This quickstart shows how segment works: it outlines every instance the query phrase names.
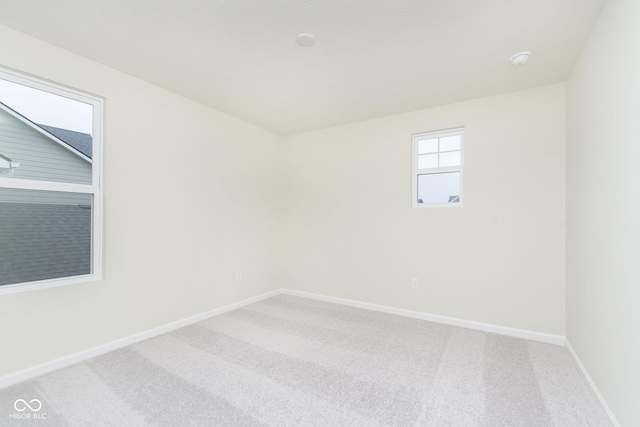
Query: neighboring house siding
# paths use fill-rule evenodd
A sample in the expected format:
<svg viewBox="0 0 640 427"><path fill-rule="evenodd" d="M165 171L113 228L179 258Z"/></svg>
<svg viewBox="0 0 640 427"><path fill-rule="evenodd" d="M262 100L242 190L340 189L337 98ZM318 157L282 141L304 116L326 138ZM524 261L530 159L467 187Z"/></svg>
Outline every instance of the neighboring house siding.
<svg viewBox="0 0 640 427"><path fill-rule="evenodd" d="M0 153L21 164L15 171L13 179L28 179L70 183L91 184L91 163L75 154L4 111L0 109Z"/></svg>

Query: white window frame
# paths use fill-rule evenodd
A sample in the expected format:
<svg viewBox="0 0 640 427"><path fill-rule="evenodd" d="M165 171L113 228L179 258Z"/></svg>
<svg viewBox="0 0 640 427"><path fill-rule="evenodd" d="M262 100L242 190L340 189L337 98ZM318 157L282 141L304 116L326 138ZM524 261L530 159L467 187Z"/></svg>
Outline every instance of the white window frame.
<svg viewBox="0 0 640 427"><path fill-rule="evenodd" d="M459 127L436 131L425 132L412 135L412 208L462 207L464 199L463 196L464 140L464 127ZM460 135L461 144L460 147L460 164L459 166L418 169L418 155L419 141L425 139L446 137L456 135ZM460 183L459 202L453 203L418 203L418 179L419 175L448 173L450 172L459 172L460 176Z"/></svg>
<svg viewBox="0 0 640 427"><path fill-rule="evenodd" d="M0 295L55 287L100 280L102 279L103 265L103 207L102 180L103 164L102 159L104 111L104 98L19 72L0 67L0 78L47 92L89 104L93 106L92 159L92 181L90 185L82 184L7 178L0 177L0 188L50 191L72 193L82 193L92 195L92 239L91 274L4 285L0 285Z"/></svg>

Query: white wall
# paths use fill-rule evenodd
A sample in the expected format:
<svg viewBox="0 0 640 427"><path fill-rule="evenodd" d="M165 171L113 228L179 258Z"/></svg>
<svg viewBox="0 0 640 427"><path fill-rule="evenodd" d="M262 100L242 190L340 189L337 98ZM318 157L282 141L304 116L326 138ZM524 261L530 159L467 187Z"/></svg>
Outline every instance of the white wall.
<svg viewBox="0 0 640 427"><path fill-rule="evenodd" d="M275 243L277 235L277 173L280 155L277 136L151 85L0 26L0 64L106 97L105 154L105 220L106 224L105 281L0 296L0 375L6 374L256 295L280 287L275 275ZM243 281L239 284L233 281L235 271L243 271Z"/></svg>
<svg viewBox="0 0 640 427"><path fill-rule="evenodd" d="M565 223L565 84L549 86L296 135L285 138L285 173L283 251L282 264L284 285L293 289L535 331L564 335ZM411 134L465 126L464 208L411 208ZM422 286L416 291L410 289L410 278L419 278Z"/></svg>
<svg viewBox="0 0 640 427"><path fill-rule="evenodd" d="M1 64L106 97L105 183L106 205L106 268L104 281L0 297L0 375L6 374L240 300L281 286L459 318L561 335L565 333L565 86L559 84L281 138L146 83L0 26ZM411 134L465 125L464 208L411 208ZM598 367L584 355L593 344L580 342L577 330L575 346L596 372ZM421 280L420 290L412 291L408 283L413 276ZM234 272L243 271L242 284L233 283ZM570 306L580 303L569 289ZM577 225L584 225L584 218L573 215ZM570 314L569 322L586 320ZM579 80L577 66L571 85ZM568 191L579 194L570 181Z"/></svg>
<svg viewBox="0 0 640 427"><path fill-rule="evenodd" d="M640 25L640 3L636 0L610 0L606 5L583 50L568 80L567 159L567 337L622 426L640 426L640 308Z"/></svg>

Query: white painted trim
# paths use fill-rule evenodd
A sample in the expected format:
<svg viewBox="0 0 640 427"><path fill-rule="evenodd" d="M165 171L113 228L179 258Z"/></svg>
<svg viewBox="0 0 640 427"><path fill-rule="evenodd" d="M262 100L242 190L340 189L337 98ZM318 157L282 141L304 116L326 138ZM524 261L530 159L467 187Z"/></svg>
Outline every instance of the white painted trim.
<svg viewBox="0 0 640 427"><path fill-rule="evenodd" d="M449 317L408 310L382 305L282 288L253 297L155 328L95 347L26 369L0 377L0 389L14 385L81 362L124 347L210 318L280 294L290 295L396 315L424 320L486 332L552 344L564 346L568 349L577 367L588 383L609 417L613 427L620 427L620 425L568 340L562 336L531 331Z"/></svg>
<svg viewBox="0 0 640 427"><path fill-rule="evenodd" d="M602 395L599 391L596 385L592 379L575 351L571 345L568 339L565 338L565 345L572 357L579 370L586 380L590 386L592 390L607 414L611 422L614 427L621 427L615 416Z"/></svg>
<svg viewBox="0 0 640 427"><path fill-rule="evenodd" d="M282 288L280 293L295 296L375 311L419 319L476 330L535 341L567 347L579 370L585 378L602 406L609 417L613 427L621 427L616 418L582 363L568 340L563 336L538 332L467 320L431 314L370 303L294 290Z"/></svg>
<svg viewBox="0 0 640 427"><path fill-rule="evenodd" d="M0 377L0 389L41 376L46 374L84 361L89 359L163 334L210 318L282 293L282 290L278 289L260 295L243 300L193 316L158 327L95 347L26 369Z"/></svg>
<svg viewBox="0 0 640 427"><path fill-rule="evenodd" d="M92 159L88 157L65 142L7 105L0 102L0 109L34 129L71 152L92 164L92 178L91 185L84 184L4 178L0 178L0 188L21 189L43 191L52 191L89 194L93 197L92 228L91 275L65 277L31 282L24 282L5 285L0 289L0 294L38 290L46 288L70 285L78 283L101 280L104 260L103 251L104 228L103 223L103 197L102 182L103 164L102 160L103 148L103 135L105 115L104 109L105 99L101 97L70 88L0 66L0 78L11 82L93 106Z"/></svg>
<svg viewBox="0 0 640 427"><path fill-rule="evenodd" d="M41 181L25 179L4 178L0 177L0 185L2 188L23 189L45 191L50 191L70 193L76 193L95 194L99 192L99 186L69 183L65 183L48 181Z"/></svg>
<svg viewBox="0 0 640 427"><path fill-rule="evenodd" d="M412 134L412 208L429 208L452 207L464 207L464 178L464 138L465 126L455 128ZM460 150L452 150L455 151L460 151L460 165L449 167L440 167L424 169L418 169L419 145L419 140L426 137L437 138L459 135L461 139ZM446 173L452 172L458 172L460 175L460 189L458 197L459 201L455 203L418 203L418 176L423 175ZM439 155L440 151L438 145L438 150L435 154Z"/></svg>
<svg viewBox="0 0 640 427"><path fill-rule="evenodd" d="M563 336L549 334L472 321L370 303L287 289L278 289L269 292L177 321L73 354L20 371L0 377L0 389L61 369L86 360L118 349L210 318L280 294L284 294L360 308L369 310L425 320L439 323L508 336L564 346L566 341ZM573 352L578 365L592 384L587 374L577 358ZM605 408L611 414L608 408L601 399Z"/></svg>
<svg viewBox="0 0 640 427"><path fill-rule="evenodd" d="M99 281L101 278L97 272L92 274L59 278L30 282L22 282L14 284L4 285L0 286L0 295L9 294L47 289L63 286Z"/></svg>
<svg viewBox="0 0 640 427"><path fill-rule="evenodd" d="M282 293L285 294L345 305L365 309L419 319L486 332L563 346L565 342L564 336L550 334L478 322L409 310L387 306L328 296L286 289L282 289Z"/></svg>

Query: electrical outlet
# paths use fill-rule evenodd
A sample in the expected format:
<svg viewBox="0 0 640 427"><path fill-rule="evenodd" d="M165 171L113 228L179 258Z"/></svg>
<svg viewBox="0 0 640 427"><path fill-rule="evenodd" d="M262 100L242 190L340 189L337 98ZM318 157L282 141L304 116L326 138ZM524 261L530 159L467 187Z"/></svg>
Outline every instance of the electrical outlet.
<svg viewBox="0 0 640 427"><path fill-rule="evenodd" d="M420 279L415 278L411 279L411 287L414 291L415 290L419 289L419 280Z"/></svg>
<svg viewBox="0 0 640 427"><path fill-rule="evenodd" d="M242 274L241 272L237 272L235 275L235 280L236 282L240 282L242 279Z"/></svg>

